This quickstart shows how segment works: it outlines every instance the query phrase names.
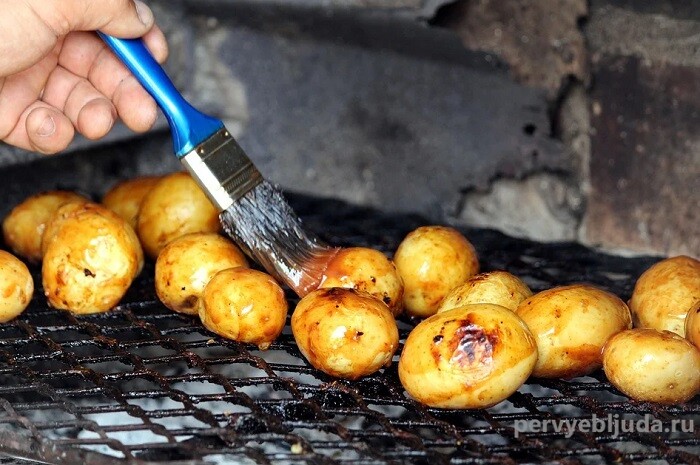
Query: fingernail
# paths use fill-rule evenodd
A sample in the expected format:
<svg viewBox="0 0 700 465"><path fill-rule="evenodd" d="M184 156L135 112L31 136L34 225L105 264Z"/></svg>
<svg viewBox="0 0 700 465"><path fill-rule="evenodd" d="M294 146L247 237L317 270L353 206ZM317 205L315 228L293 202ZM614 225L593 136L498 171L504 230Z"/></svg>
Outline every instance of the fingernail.
<svg viewBox="0 0 700 465"><path fill-rule="evenodd" d="M41 125L36 132L37 136L46 137L50 136L54 134L56 130L56 125L53 117L49 115L44 120Z"/></svg>
<svg viewBox="0 0 700 465"><path fill-rule="evenodd" d="M140 0L136 0L134 1L137 14L141 22L145 25L150 26L153 22L153 14L150 8L144 3Z"/></svg>

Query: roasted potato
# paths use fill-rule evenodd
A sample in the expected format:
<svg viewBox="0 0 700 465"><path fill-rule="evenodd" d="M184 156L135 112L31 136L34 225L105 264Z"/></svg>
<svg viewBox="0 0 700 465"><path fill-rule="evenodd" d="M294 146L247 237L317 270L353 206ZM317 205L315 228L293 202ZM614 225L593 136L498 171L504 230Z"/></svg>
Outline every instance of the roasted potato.
<svg viewBox="0 0 700 465"><path fill-rule="evenodd" d="M50 222L51 237L44 236L45 252L42 268L42 279L45 294L51 306L78 314L106 312L116 306L126 292L143 265L143 253L133 229L117 214L97 204L85 203L81 204L68 204L58 209Z"/></svg>
<svg viewBox="0 0 700 465"><path fill-rule="evenodd" d="M348 379L355 379L371 374L390 363L399 341L397 325L391 312L385 304L368 294L354 289L338 288L328 288L314 291L305 296L298 304L292 316L291 325L294 337L302 354L316 368L332 376Z"/></svg>
<svg viewBox="0 0 700 465"><path fill-rule="evenodd" d="M683 336L685 335L685 319L690 309L700 301L700 261L687 256L678 256L658 262L643 273L637 281L629 304L637 327L653 328L659 330L668 330Z"/></svg>
<svg viewBox="0 0 700 465"><path fill-rule="evenodd" d="M550 378L570 378L587 374L602 366L601 350L606 341L615 334L631 327L631 314L625 303L615 295L588 285L570 285L551 289L538 293L522 302L516 312L528 326L535 337L539 350L538 360L532 375L537 377Z"/></svg>
<svg viewBox="0 0 700 465"><path fill-rule="evenodd" d="M536 363L538 351L534 338L525 324L514 312L501 306L490 304L471 304L442 312L423 321L412 330L406 341L399 361L398 372L402 384L411 397L431 407L466 409L485 408L494 405L510 396L526 381Z"/></svg>
<svg viewBox="0 0 700 465"><path fill-rule="evenodd" d="M155 259L167 244L173 240L186 234L199 232L214 233L220 231L220 226L217 209L209 200L189 174L182 172L177 172L164 177L153 187L143 200L138 217L136 230L147 255Z"/></svg>
<svg viewBox="0 0 700 465"><path fill-rule="evenodd" d="M608 379L615 387L633 399L668 404L676 404L688 401L700 392L700 353L697 348L676 333L651 329L638 328L621 332L610 338L604 346L603 355L603 368Z"/></svg>
<svg viewBox="0 0 700 465"><path fill-rule="evenodd" d="M394 257L394 262L404 283L404 306L407 313L412 316L427 317L436 313L441 302L450 291L478 272L479 265L476 253L470 242L458 231L452 228L439 226L428 226L418 228L406 236L399 246Z"/></svg>
<svg viewBox="0 0 700 465"><path fill-rule="evenodd" d="M32 262L40 262L43 256L41 242L47 223L58 208L68 203L84 203L90 200L76 193L67 191L51 191L30 197L15 207L3 222L3 233L6 244L17 254Z"/></svg>
<svg viewBox="0 0 700 465"><path fill-rule="evenodd" d="M26 308L31 300L34 289L34 284L33 279L26 265L13 255L5 251L0 250L0 323L5 323L19 316Z"/></svg>
<svg viewBox="0 0 700 465"><path fill-rule="evenodd" d="M263 351L279 336L285 326L288 306L283 289L272 277L262 272L246 268L240 267L220 271L207 283L202 296L203 305L199 310L199 315L202 322L207 329L223 337L241 342L256 344Z"/></svg>
<svg viewBox="0 0 700 465"><path fill-rule="evenodd" d="M139 211L145 197L162 178L158 176L143 176L121 182L110 189L105 195L102 200L102 204L122 217L136 231Z"/></svg>
<svg viewBox="0 0 700 465"><path fill-rule="evenodd" d="M157 296L164 305L174 311L187 314L197 315L203 307L201 299L205 287L216 273L229 268L244 267L248 266L247 260L241 251L234 243L215 233L190 233L171 241L163 250L158 257L155 267L155 285Z"/></svg>
<svg viewBox="0 0 700 465"><path fill-rule="evenodd" d="M525 283L515 276L505 271L493 271L472 276L465 283L453 289L443 300L438 308L438 313L447 310L468 304L489 303L502 306L511 310L515 311L521 302L533 294Z"/></svg>
<svg viewBox="0 0 700 465"><path fill-rule="evenodd" d="M329 263L323 275L319 288L329 288L336 287L351 288L368 293L374 297L383 301L389 308L394 316L400 315L403 308L403 283L393 263L381 252L369 248L356 247L340 249Z"/></svg>
<svg viewBox="0 0 700 465"><path fill-rule="evenodd" d="M692 343L700 350L700 301L694 307L690 309L686 318L685 325L685 335L688 340Z"/></svg>

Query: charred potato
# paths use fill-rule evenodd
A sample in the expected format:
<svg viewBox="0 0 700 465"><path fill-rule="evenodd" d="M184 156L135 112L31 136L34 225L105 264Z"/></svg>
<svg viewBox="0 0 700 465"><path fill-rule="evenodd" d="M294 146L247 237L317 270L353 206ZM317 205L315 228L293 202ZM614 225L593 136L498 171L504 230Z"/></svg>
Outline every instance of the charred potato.
<svg viewBox="0 0 700 465"><path fill-rule="evenodd" d="M658 262L642 274L637 281L629 304L635 320L635 326L671 331L683 336L685 335L685 319L690 309L700 301L700 261L686 256L678 256Z"/></svg>
<svg viewBox="0 0 700 465"><path fill-rule="evenodd" d="M325 271L319 288L329 288L336 287L351 288L368 293L386 304L395 316L401 313L403 306L403 283L393 263L383 254L379 251L367 248L356 247L352 248L341 249L329 263Z"/></svg>
<svg viewBox="0 0 700 465"><path fill-rule="evenodd" d="M615 387L633 399L668 404L676 404L688 401L700 392L700 353L696 347L674 332L638 328L621 332L612 337L605 345L603 352L603 368L608 379Z"/></svg>
<svg viewBox="0 0 700 465"><path fill-rule="evenodd" d="M420 402L432 407L467 409L485 408L494 405L510 396L526 381L536 363L538 351L534 338L525 324L514 312L501 306L489 304L472 304L452 309L435 315L419 323L408 336L400 358L398 370L401 382L409 395Z"/></svg>
<svg viewBox="0 0 700 465"><path fill-rule="evenodd" d="M305 296L298 304L292 316L291 324L294 337L302 354L316 368L332 376L348 379L355 379L371 374L390 363L399 341L397 325L391 312L384 303L365 293L354 289L338 288L329 288L314 291Z"/></svg>
<svg viewBox="0 0 700 465"><path fill-rule="evenodd" d="M78 314L85 314L105 312L117 305L139 272L143 262L143 253L133 229L119 216L99 204L66 204L58 210L51 221L52 233L50 238L45 237L46 251L42 267L42 278L45 294L51 306Z"/></svg>
<svg viewBox="0 0 700 465"><path fill-rule="evenodd" d="M10 253L0 250L0 323L5 323L17 317L26 309L32 297L34 289L34 284L33 279L26 265L21 261Z"/></svg>
<svg viewBox="0 0 700 465"><path fill-rule="evenodd" d="M625 303L613 294L587 285L574 285L555 288L538 293L522 302L516 312L528 326L535 337L539 350L539 357L533 373L535 377L554 378L569 378L587 374L602 366L601 350L606 341L615 334L631 327L631 314Z"/></svg>
<svg viewBox="0 0 700 465"><path fill-rule="evenodd" d="M122 217L130 226L136 230L139 211L145 197L155 186L160 181L161 177L153 176L143 176L121 182L116 185L106 193L102 200L102 204Z"/></svg>
<svg viewBox="0 0 700 465"><path fill-rule="evenodd" d="M43 256L41 245L42 238L48 222L57 209L68 203L85 203L89 200L76 193L65 191L51 191L30 197L13 209L3 222L3 233L6 244L17 254L32 262L40 262Z"/></svg>
<svg viewBox="0 0 700 465"><path fill-rule="evenodd" d="M692 343L700 350L700 302L697 303L688 313L685 324L685 334L687 339Z"/></svg>
<svg viewBox="0 0 700 465"><path fill-rule="evenodd" d="M394 256L394 262L404 283L404 306L407 313L412 316L427 317L436 313L440 303L451 290L478 272L479 265L476 253L470 242L458 231L452 228L439 226L418 227L401 242Z"/></svg>
<svg viewBox="0 0 700 465"><path fill-rule="evenodd" d="M264 351L279 335L285 326L288 306L283 290L273 278L265 273L247 268L239 267L218 272L205 287L202 298L203 305L199 310L200 319L207 329L223 337L241 342L255 344Z"/></svg>
<svg viewBox="0 0 700 465"><path fill-rule="evenodd" d="M229 268L244 267L248 266L246 258L237 246L230 241L215 233L191 233L173 240L163 250L158 257L155 267L155 285L157 296L164 305L174 311L187 314L197 315L203 307L201 297L205 287L216 273Z"/></svg>
<svg viewBox="0 0 700 465"><path fill-rule="evenodd" d="M220 228L217 209L209 200L189 174L178 172L164 177L153 187L143 200L137 222L137 233L148 256L155 259L167 244L173 240L186 234L199 232L210 233L218 232Z"/></svg>
<svg viewBox="0 0 700 465"><path fill-rule="evenodd" d="M463 284L453 289L443 300L438 309L438 313L444 311L464 305L480 303L489 303L502 306L511 310L515 311L521 302L533 294L525 283L515 276L505 271L494 271L479 274L471 277Z"/></svg>

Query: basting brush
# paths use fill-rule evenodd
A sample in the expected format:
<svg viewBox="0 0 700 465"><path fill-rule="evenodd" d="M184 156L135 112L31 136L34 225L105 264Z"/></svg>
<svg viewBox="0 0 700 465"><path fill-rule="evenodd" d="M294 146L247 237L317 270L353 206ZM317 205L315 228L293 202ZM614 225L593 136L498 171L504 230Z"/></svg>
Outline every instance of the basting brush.
<svg viewBox="0 0 700 465"><path fill-rule="evenodd" d="M219 217L225 232L253 259L301 296L315 289L321 281L327 264L338 250L323 243L316 237L304 230L302 223L277 188L265 180L220 120L204 114L191 106L177 90L165 72L152 56L141 39L119 39L98 32L101 37L153 97L167 118L171 130L175 154L221 213Z"/></svg>

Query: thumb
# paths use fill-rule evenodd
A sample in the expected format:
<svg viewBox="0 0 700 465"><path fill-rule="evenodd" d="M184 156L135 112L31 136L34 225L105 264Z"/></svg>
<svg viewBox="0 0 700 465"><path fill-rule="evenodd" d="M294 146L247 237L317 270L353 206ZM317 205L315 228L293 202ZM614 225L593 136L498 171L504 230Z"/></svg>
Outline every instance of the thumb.
<svg viewBox="0 0 700 465"><path fill-rule="evenodd" d="M39 13L58 35L64 35L71 31L85 31L100 30L105 33L123 38L133 38L142 36L148 32L154 24L154 16L152 11L142 0L57 0L49 2L45 0L33 1L38 4L35 10L43 13Z"/></svg>

